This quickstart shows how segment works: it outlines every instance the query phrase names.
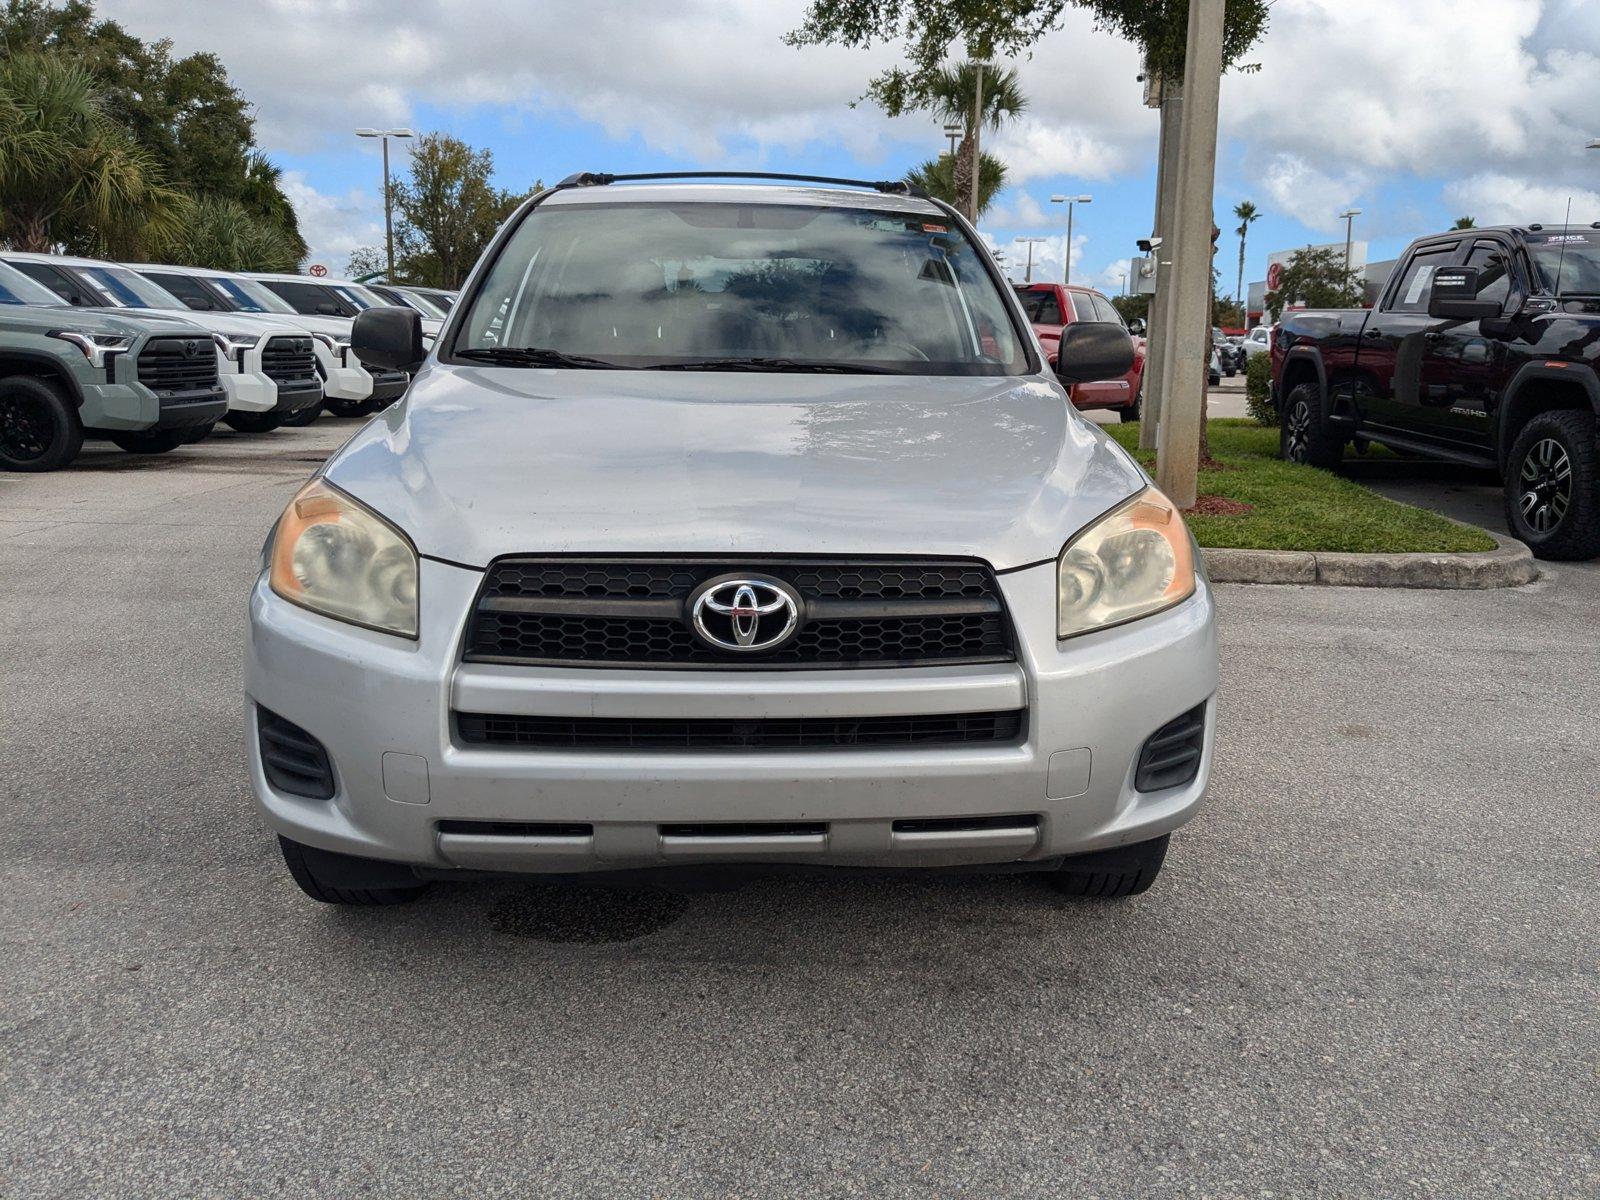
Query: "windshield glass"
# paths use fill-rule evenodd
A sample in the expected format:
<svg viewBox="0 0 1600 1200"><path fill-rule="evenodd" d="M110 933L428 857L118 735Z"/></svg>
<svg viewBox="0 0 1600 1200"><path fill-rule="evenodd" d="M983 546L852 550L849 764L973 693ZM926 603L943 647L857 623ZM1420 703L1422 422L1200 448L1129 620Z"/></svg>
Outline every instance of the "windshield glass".
<svg viewBox="0 0 1600 1200"><path fill-rule="evenodd" d="M455 294L431 289L412 289L415 293L424 296L444 313L448 313L452 307L455 299Z"/></svg>
<svg viewBox="0 0 1600 1200"><path fill-rule="evenodd" d="M48 306L54 307L67 306L67 302L58 295L8 264L0 262L0 304L15 305Z"/></svg>
<svg viewBox="0 0 1600 1200"><path fill-rule="evenodd" d="M1009 375L1029 370L1024 345L979 249L942 217L854 208L735 203L557 204L533 210L497 257L458 332L454 350L485 355L535 349L600 360L587 365L654 367L708 364L899 372L926 375Z"/></svg>
<svg viewBox="0 0 1600 1200"><path fill-rule="evenodd" d="M100 294L109 298L118 306L157 309L187 309L186 305L170 292L133 271L126 268L96 265L75 268L76 272L91 287Z"/></svg>
<svg viewBox="0 0 1600 1200"><path fill-rule="evenodd" d="M237 311L252 313L274 313L295 314L297 310L258 281L243 278L221 277L207 277L206 282L224 294L236 307Z"/></svg>
<svg viewBox="0 0 1600 1200"><path fill-rule="evenodd" d="M377 295L358 285L350 284L328 284L327 287L357 309L364 310L369 308L386 306L387 302Z"/></svg>
<svg viewBox="0 0 1600 1200"><path fill-rule="evenodd" d="M1600 296L1600 230L1579 232L1552 232L1539 235L1527 234L1526 242L1543 290L1555 293L1559 272L1560 295Z"/></svg>
<svg viewBox="0 0 1600 1200"><path fill-rule="evenodd" d="M412 307L427 317L442 320L446 314L444 310L439 307L428 297L420 293L409 291L401 291L396 288L392 302Z"/></svg>

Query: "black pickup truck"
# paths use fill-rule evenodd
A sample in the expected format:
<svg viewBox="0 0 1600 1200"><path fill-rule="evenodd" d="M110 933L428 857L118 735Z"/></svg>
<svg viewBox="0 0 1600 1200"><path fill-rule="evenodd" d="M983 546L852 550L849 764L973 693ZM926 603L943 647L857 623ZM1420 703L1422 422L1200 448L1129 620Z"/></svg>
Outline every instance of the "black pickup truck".
<svg viewBox="0 0 1600 1200"><path fill-rule="evenodd" d="M1543 559L1585 559L1600 556L1600 451L1596 444L1600 390L1600 227L1521 225L1462 230L1421 238L1409 247L1372 310L1310 310L1286 313L1272 344L1273 399L1280 415L1282 457L1323 467L1337 466L1347 444L1373 442L1425 457L1492 468L1503 478L1510 530Z"/></svg>

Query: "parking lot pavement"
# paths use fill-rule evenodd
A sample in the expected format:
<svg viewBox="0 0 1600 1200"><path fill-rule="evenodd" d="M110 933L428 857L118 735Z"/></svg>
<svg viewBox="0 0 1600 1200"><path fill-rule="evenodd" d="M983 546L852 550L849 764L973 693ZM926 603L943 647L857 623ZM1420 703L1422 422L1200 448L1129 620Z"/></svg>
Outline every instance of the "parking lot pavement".
<svg viewBox="0 0 1600 1200"><path fill-rule="evenodd" d="M345 912L317 906L296 892L253 811L245 780L241 683L244 600L265 531L299 481L353 426L329 421L260 438L229 436L155 460L95 451L67 472L0 482L0 846L5 953L0 961L0 1193L16 1197L341 1196L1585 1196L1600 1188L1600 889L1596 878L1600 579L1572 571L1523 589L1482 593L1221 587L1223 681L1214 794L1198 822L1178 835L1156 889L1131 901L1071 905L1031 878L763 881L735 890L670 894L499 883L443 888L410 909Z"/></svg>
<svg viewBox="0 0 1600 1200"><path fill-rule="evenodd" d="M1248 415L1245 399L1244 377L1242 373L1230 377L1225 376L1221 384L1208 389L1207 415L1212 418L1243 417ZM1100 424L1113 424L1121 420L1115 410L1084 410L1084 415Z"/></svg>

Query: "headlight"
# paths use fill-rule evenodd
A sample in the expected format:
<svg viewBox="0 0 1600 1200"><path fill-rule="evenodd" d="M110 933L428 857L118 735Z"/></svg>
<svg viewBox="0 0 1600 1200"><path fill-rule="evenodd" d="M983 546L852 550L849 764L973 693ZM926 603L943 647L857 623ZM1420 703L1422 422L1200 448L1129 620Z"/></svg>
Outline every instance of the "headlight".
<svg viewBox="0 0 1600 1200"><path fill-rule="evenodd" d="M1064 550L1058 562L1058 637L1063 639L1146 616L1180 603L1195 591L1193 543L1179 511L1159 490L1148 488L1080 533Z"/></svg>
<svg viewBox="0 0 1600 1200"><path fill-rule="evenodd" d="M275 593L293 603L332 618L413 639L418 636L418 556L408 538L388 522L324 480L314 479L293 498L276 526L269 553L269 583Z"/></svg>
<svg viewBox="0 0 1600 1200"><path fill-rule="evenodd" d="M107 356L128 350L132 345L133 337L128 335L115 335L67 329L49 331L48 336L69 342L81 350L94 368L99 369L105 366Z"/></svg>
<svg viewBox="0 0 1600 1200"><path fill-rule="evenodd" d="M218 348L226 357L231 358L239 357L246 351L254 347L260 340L260 335L248 335L212 333L212 339Z"/></svg>

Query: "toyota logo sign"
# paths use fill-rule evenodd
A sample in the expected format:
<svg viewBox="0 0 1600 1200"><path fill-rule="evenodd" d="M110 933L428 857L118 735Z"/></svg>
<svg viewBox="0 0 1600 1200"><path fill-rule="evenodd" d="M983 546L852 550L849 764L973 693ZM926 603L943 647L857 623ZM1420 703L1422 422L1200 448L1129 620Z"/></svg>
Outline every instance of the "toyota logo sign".
<svg viewBox="0 0 1600 1200"><path fill-rule="evenodd" d="M706 582L690 596L689 607L692 628L704 642L718 650L735 653L755 653L776 650L792 639L800 624L801 604L799 597L790 587L774 579L755 577L723 577Z"/></svg>

